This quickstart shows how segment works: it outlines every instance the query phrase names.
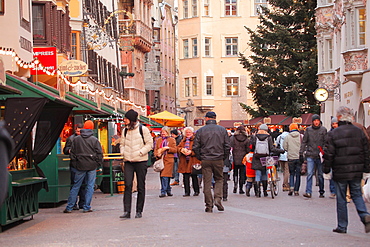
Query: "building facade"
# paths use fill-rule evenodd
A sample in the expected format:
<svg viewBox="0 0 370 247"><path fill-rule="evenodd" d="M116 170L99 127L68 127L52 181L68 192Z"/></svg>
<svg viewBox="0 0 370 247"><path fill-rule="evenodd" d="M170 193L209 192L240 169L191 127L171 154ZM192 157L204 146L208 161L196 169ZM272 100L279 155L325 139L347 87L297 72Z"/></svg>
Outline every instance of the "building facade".
<svg viewBox="0 0 370 247"><path fill-rule="evenodd" d="M366 82L370 79L368 42L369 38L369 23L367 20L367 15L368 9L366 1L355 1L341 0L337 1L327 0L319 0L316 13L316 21L318 52L318 73L319 87L326 88L329 92L329 98L321 106L321 113L324 125L330 126L330 118L336 115L336 109L340 106L346 106L354 110L355 116L355 121L367 127L370 125L370 110L369 106L370 88Z"/></svg>
<svg viewBox="0 0 370 247"><path fill-rule="evenodd" d="M218 120L244 120L249 118L239 105L240 101L248 105L253 105L253 98L247 89L248 81L248 75L246 70L242 68L238 60L238 53L242 52L248 56L248 46L249 36L244 26L254 29L259 22L257 12L260 5L266 5L266 1L222 0L218 1L202 0L179 0L179 38L178 42L179 60L179 86L178 91L180 105L187 125L192 126L197 118L203 118L206 112L211 110L216 112Z"/></svg>

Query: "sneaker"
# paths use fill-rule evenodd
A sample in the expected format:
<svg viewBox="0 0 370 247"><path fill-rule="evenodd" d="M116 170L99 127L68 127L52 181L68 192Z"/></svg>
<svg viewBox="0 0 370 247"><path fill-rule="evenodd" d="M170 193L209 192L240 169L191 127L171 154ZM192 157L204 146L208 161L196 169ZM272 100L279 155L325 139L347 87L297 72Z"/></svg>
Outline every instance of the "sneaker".
<svg viewBox="0 0 370 247"><path fill-rule="evenodd" d="M212 213L213 212L212 208L208 207L206 207L205 210L206 213Z"/></svg>
<svg viewBox="0 0 370 247"><path fill-rule="evenodd" d="M329 197L329 198L334 199L336 198L336 194L332 193Z"/></svg>
<svg viewBox="0 0 370 247"><path fill-rule="evenodd" d="M87 210L84 210L81 212L86 213L93 212L93 210L91 209Z"/></svg>
<svg viewBox="0 0 370 247"><path fill-rule="evenodd" d="M304 192L303 197L310 198L311 198L311 194L309 193L305 193Z"/></svg>
<svg viewBox="0 0 370 247"><path fill-rule="evenodd" d="M79 210L79 206L75 205L76 206L73 206L72 210ZM81 206L81 208L82 208L82 207Z"/></svg>
<svg viewBox="0 0 370 247"><path fill-rule="evenodd" d="M179 185L179 182L177 181L175 181L169 185L174 186Z"/></svg>
<svg viewBox="0 0 370 247"><path fill-rule="evenodd" d="M298 191L294 191L294 195L297 196L299 196L299 192Z"/></svg>
<svg viewBox="0 0 370 247"><path fill-rule="evenodd" d="M70 210L65 209L63 212L64 213L72 213L72 211Z"/></svg>
<svg viewBox="0 0 370 247"><path fill-rule="evenodd" d="M325 198L324 193L320 193L319 198Z"/></svg>

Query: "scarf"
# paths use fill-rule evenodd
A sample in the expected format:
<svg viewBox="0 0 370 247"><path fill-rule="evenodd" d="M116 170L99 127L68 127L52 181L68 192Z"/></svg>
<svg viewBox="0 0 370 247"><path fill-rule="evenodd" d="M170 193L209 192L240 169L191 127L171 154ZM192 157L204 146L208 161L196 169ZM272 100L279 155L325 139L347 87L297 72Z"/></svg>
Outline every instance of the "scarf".
<svg viewBox="0 0 370 247"><path fill-rule="evenodd" d="M186 139L185 143L184 148L189 149L190 149L190 138L186 138ZM190 157L188 154L186 157L187 162L189 159L190 161Z"/></svg>

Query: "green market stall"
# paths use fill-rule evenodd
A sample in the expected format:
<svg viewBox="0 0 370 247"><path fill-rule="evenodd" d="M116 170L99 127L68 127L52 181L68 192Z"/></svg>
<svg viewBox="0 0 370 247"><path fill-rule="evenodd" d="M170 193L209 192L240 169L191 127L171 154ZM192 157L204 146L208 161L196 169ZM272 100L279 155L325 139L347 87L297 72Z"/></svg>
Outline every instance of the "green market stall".
<svg viewBox="0 0 370 247"><path fill-rule="evenodd" d="M7 93L0 89L0 102L1 110L0 117L5 120L7 129L14 141L15 147L11 155L11 161L8 167L9 178L8 195L0 209L0 227L33 215L38 213L39 205L38 193L43 188L48 190L47 178L39 165L48 155L53 148L66 121L72 109L75 105L72 103L56 97L51 93L36 85L14 75L6 74L6 86L16 89Z"/></svg>

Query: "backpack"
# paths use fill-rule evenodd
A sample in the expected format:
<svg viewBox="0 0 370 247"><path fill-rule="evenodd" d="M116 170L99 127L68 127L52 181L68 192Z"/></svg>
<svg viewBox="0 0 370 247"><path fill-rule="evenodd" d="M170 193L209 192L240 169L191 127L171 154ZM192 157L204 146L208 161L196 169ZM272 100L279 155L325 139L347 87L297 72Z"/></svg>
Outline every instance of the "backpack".
<svg viewBox="0 0 370 247"><path fill-rule="evenodd" d="M265 155L269 155L269 149L268 138L264 139L266 140L261 141L257 138L256 137L256 142L255 149L254 153L256 154Z"/></svg>
<svg viewBox="0 0 370 247"><path fill-rule="evenodd" d="M144 145L146 144L144 139L142 126L140 123L139 127L139 131L143 141ZM124 137L126 137L128 129L126 128L125 127L124 133Z"/></svg>

